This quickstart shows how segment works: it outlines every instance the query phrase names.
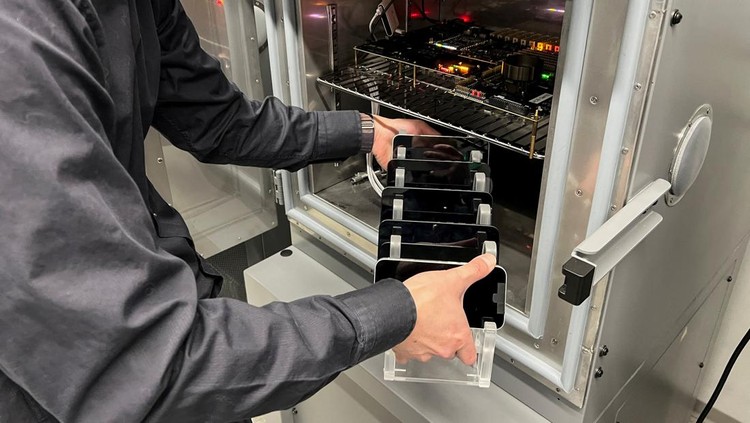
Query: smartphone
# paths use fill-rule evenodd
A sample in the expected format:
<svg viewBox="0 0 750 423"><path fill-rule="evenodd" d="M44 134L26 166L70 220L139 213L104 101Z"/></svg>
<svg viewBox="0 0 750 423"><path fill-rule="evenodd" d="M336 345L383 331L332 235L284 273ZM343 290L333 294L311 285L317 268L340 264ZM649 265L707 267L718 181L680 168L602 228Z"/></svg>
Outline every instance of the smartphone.
<svg viewBox="0 0 750 423"><path fill-rule="evenodd" d="M407 259L444 261L467 262L482 253L482 248L474 246L461 246L438 244L414 243L401 243L399 250L399 258ZM385 258L391 258L391 242L385 242L378 247L378 259Z"/></svg>
<svg viewBox="0 0 750 423"><path fill-rule="evenodd" d="M474 190L475 175L482 172L488 180L490 176L490 169L488 165L483 163L446 161L436 160L416 160L394 159L389 162L387 176L387 186L396 186L396 169L404 169L404 187L440 188L447 189ZM487 183L487 188L483 190L488 192L492 190Z"/></svg>
<svg viewBox="0 0 750 423"><path fill-rule="evenodd" d="M464 161L468 162L477 159L482 163L488 163L489 157L489 149L487 143L471 137L459 137L436 135L424 135L423 136L398 134L393 139L393 158L413 159L418 160L441 160ZM403 148L404 157L398 157L399 148Z"/></svg>
<svg viewBox="0 0 750 423"><path fill-rule="evenodd" d="M484 192L461 190L446 190L426 188L406 188L386 187L382 194L381 220L394 219L393 210L394 200L402 200L403 204L401 218L407 220L414 220L436 222L476 223L479 204L492 205L493 201L491 194Z"/></svg>
<svg viewBox="0 0 750 423"><path fill-rule="evenodd" d="M459 247L476 248L481 252L482 244L486 241L493 241L499 244L499 230L495 227L486 225L446 223L399 220L385 220L380 223L378 244L381 245L390 241L391 235L401 235L401 243L415 243L448 244Z"/></svg>
<svg viewBox="0 0 750 423"><path fill-rule="evenodd" d="M488 276L469 287L464 296L463 305L470 328L483 328L484 322L493 321L499 329L504 323L506 286L507 276L505 270L498 264ZM465 264L460 262L450 262L423 260L383 258L377 261L375 272L375 281L391 278L402 282L422 272L430 271L447 270Z"/></svg>

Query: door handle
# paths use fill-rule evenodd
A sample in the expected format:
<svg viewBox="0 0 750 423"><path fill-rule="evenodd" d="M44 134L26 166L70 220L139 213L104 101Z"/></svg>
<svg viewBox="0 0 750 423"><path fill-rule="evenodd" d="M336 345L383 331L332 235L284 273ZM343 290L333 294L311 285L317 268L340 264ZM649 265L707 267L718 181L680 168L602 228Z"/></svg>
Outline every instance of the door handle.
<svg viewBox="0 0 750 423"><path fill-rule="evenodd" d="M671 184L662 178L652 182L627 202L627 204L575 248L570 259L563 265L562 271L565 276L564 284L558 289L558 297L576 306L583 303L590 295L593 286L605 276L660 224L663 219L660 214L650 209L670 190Z"/></svg>

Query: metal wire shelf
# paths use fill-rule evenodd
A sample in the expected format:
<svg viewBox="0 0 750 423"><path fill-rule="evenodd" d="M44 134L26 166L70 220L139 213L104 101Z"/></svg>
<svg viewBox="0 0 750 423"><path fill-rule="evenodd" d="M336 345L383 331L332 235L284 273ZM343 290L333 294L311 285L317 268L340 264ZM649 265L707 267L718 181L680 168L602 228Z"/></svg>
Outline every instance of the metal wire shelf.
<svg viewBox="0 0 750 423"><path fill-rule="evenodd" d="M330 73L317 78L320 84L379 104L402 113L430 122L528 156L533 159L544 159L550 117L537 113L533 116L526 116L488 104L480 100L458 94L453 89L460 78L429 69L369 53L367 57L351 66Z"/></svg>

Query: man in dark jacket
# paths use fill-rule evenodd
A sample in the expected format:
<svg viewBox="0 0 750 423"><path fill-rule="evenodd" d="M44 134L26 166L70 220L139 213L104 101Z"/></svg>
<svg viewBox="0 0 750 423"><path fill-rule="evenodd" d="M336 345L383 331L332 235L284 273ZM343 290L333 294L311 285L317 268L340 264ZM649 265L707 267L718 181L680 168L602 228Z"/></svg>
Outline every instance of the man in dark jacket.
<svg viewBox="0 0 750 423"><path fill-rule="evenodd" d="M143 139L152 125L176 145L206 162L297 169L311 162L341 158L372 148L381 162L386 160L390 139L397 131L428 132L430 128L416 121L375 118L375 135L363 131L363 116L355 112L308 112L284 106L276 99L248 101L221 73L218 63L201 50L196 32L177 0L0 0L0 235L4 241L0 275L0 422L232 421L288 407L311 395L348 367L394 346L401 359L424 359L437 355L474 362L475 352L460 301L467 286L490 272L492 257L482 257L459 269L419 275L403 283L389 280L336 298L321 296L258 308L236 301L216 298L220 282L195 253L183 220L155 191L145 176Z"/></svg>

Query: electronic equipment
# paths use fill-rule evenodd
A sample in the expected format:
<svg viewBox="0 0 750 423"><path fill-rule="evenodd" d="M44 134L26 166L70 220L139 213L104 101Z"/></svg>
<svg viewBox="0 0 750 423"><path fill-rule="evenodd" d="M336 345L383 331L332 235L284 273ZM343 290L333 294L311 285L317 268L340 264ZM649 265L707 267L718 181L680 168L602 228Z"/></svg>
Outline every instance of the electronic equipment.
<svg viewBox="0 0 750 423"><path fill-rule="evenodd" d="M387 187L383 190L382 197L381 220L392 219L418 220L436 222L443 221L461 223L475 223L479 221L479 215L482 204L489 206L493 203L491 193L461 190L452 190L448 192L441 190L426 188L405 188Z"/></svg>
<svg viewBox="0 0 750 423"><path fill-rule="evenodd" d="M464 307L470 327L482 328L485 322L494 322L499 329L504 323L504 307L506 272L501 266L496 266L489 275L472 285L466 292L464 299ZM428 271L438 271L454 268L463 264L458 262L384 258L378 261L375 270L375 280L390 278L404 281L420 273Z"/></svg>
<svg viewBox="0 0 750 423"><path fill-rule="evenodd" d="M363 156L335 163L317 163L295 173L277 172L272 180L292 226L293 256L273 256L246 276L262 285L260 292L298 293L342 293L340 289L327 290L331 282L358 287L371 283L378 256L391 255L391 238L381 245L377 228L383 219L489 225L499 229L498 256L507 273L505 329L497 333L490 389L483 390L381 382L384 366L372 359L351 370L333 389L361 388L366 400L335 394L311 398L309 409L333 411L318 419L335 422L357 419L339 412L346 408L392 414L394 420L493 422L512 414L516 420L579 423L598 421L686 421L693 405L692 393L703 371L696 365L705 359L732 285L725 278L736 274L748 237L748 209L718 205L747 203L749 193L738 188L749 179L742 162L750 147L740 139L747 126L732 111L750 101L740 82L749 59L731 49L716 49L741 39L748 3L704 8L698 0L679 1L681 24L672 24L675 2L629 0L395 1L391 7L398 14L399 29L387 33L379 21L374 41L367 27L379 2L284 0L266 4L269 26L280 30L268 39L273 93L288 104L308 110L357 110L389 117L423 119L443 134L482 142L488 154L478 161L460 147L462 162L489 165L493 184L484 193L467 184L461 189L385 187L382 200L368 184L349 182L366 168ZM400 241L401 258L469 257L478 251L445 244ZM456 154L413 145L394 158L413 162L459 159ZM679 168L688 163L705 163L689 193ZM242 74L247 64L242 60L232 70L239 84L252 85L258 76ZM559 294L562 286L591 286L572 302ZM709 151L704 160L684 161L681 152ZM388 186L388 177L371 166L370 178ZM702 134L700 148L688 148L695 133ZM255 48L234 49L241 60ZM565 266L574 257L589 266ZM724 78L709 78L718 65ZM462 367L452 374L478 374ZM394 380L405 375L394 365ZM176 204L184 191L174 190Z"/></svg>

